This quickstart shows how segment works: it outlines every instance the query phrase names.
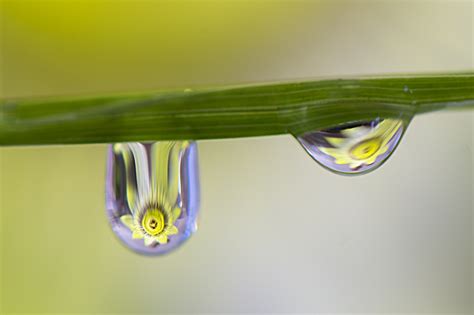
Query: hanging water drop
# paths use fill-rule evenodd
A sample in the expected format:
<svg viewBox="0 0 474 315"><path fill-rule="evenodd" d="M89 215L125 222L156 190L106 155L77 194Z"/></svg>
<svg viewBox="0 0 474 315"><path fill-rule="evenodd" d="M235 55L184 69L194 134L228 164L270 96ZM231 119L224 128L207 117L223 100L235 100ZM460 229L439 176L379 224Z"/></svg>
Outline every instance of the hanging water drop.
<svg viewBox="0 0 474 315"><path fill-rule="evenodd" d="M196 222L199 205L199 185L197 155L197 144L191 141L164 141L152 143L118 143L111 145L108 152L106 190L106 210L112 229L117 236L127 247L141 254L156 255L167 253L182 244L195 231L197 226Z"/></svg>
<svg viewBox="0 0 474 315"><path fill-rule="evenodd" d="M312 158L331 171L342 174L359 174L371 171L382 165L395 149L400 140L408 122L400 119L376 119L371 121L348 123L331 128L317 131L307 132L297 137L297 139Z"/></svg>

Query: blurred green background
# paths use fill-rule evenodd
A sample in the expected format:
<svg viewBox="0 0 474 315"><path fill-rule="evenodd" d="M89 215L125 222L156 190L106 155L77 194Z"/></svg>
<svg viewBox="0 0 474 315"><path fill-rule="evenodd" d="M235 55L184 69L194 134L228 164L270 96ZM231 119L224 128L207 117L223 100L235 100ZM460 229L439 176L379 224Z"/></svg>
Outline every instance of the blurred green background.
<svg viewBox="0 0 474 315"><path fill-rule="evenodd" d="M199 142L202 195L200 229L183 248L162 258L139 257L122 246L109 229L104 210L105 145L0 148L1 275L0 312L5 313L106 313L314 312L471 313L473 309L473 114L469 112L433 113L415 119L391 160L374 173L354 178L338 176L319 167L290 136ZM456 71L474 70L473 5L471 1L155 1L85 1L0 0L0 97L87 94L367 74Z"/></svg>

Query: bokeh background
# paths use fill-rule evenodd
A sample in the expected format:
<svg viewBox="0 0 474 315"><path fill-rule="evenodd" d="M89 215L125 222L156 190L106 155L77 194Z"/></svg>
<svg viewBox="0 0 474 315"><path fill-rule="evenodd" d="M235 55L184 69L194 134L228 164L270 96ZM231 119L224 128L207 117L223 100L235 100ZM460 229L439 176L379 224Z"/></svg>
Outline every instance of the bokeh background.
<svg viewBox="0 0 474 315"><path fill-rule="evenodd" d="M184 247L162 258L139 257L122 246L109 229L104 210L105 145L0 148L1 313L113 313L310 312L471 313L473 309L473 113L465 111L417 116L392 158L380 169L365 176L350 178L331 174L316 164L290 136L199 142L202 192L200 229ZM0 0L1 97L89 94L354 75L473 70L473 3L469 1L137 1L46 1Z"/></svg>

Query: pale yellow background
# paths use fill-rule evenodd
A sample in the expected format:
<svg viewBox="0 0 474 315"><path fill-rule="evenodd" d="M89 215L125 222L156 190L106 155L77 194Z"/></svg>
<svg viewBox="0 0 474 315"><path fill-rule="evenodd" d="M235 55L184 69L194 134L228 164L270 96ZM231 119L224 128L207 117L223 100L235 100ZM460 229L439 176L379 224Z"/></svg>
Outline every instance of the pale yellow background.
<svg viewBox="0 0 474 315"><path fill-rule="evenodd" d="M1 278L0 309L3 313L111 313L308 312L473 313L473 113L465 112L429 114L415 119L394 156L381 169L365 176L350 178L331 174L313 162L290 136L199 142L202 201L200 229L185 246L164 258L140 257L124 248L110 231L104 212L105 145L5 148L0 149ZM348 75L473 70L473 3L469 1L135 1L38 1L2 0L0 10L1 93L4 97L112 92Z"/></svg>

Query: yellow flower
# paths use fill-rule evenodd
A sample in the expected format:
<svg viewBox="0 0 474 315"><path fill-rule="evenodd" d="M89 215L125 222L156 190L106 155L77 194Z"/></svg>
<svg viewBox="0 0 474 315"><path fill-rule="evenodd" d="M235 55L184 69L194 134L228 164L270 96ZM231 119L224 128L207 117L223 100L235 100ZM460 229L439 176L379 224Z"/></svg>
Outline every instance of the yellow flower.
<svg viewBox="0 0 474 315"><path fill-rule="evenodd" d="M344 137L326 137L326 140L334 147L325 147L319 148L322 152L335 158L335 164L348 164L350 168L355 169L363 165L372 165L380 155L384 154L388 150L390 141L402 126L401 120L385 119L374 127L361 126L342 130L341 132Z"/></svg>
<svg viewBox="0 0 474 315"><path fill-rule="evenodd" d="M169 236L178 234L178 228L174 225L181 213L179 198L181 186L180 181L180 160L183 149L189 146L189 142L184 141L180 142L159 142L150 147L150 163L148 163L148 154L144 145L137 143L114 144L114 151L122 155L127 173L126 180L127 186L127 200L130 213L121 216L120 220L132 233L132 239L143 239L146 246L152 246L157 244L167 244Z"/></svg>
<svg viewBox="0 0 474 315"><path fill-rule="evenodd" d="M145 246L149 246L156 243L165 244L168 242L168 236L173 235L178 233L178 228L173 224L179 216L181 212L181 208L175 208L171 211L166 211L156 208L149 208L144 211L143 215L134 217L128 214L120 217L121 221L132 231L132 238L137 239L144 239Z"/></svg>

